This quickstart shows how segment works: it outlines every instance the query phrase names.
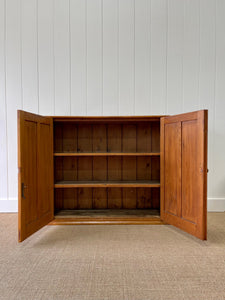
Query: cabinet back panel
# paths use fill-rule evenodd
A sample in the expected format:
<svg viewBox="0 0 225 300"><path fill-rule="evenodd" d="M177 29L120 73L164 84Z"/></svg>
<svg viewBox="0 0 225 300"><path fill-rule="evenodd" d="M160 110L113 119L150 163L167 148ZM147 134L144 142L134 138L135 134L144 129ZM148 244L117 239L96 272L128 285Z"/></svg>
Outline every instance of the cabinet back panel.
<svg viewBox="0 0 225 300"><path fill-rule="evenodd" d="M104 209L108 208L107 197L107 189L103 188L93 188L93 195L92 208L95 209Z"/></svg>
<svg viewBox="0 0 225 300"><path fill-rule="evenodd" d="M93 178L92 165L93 167L93 161L92 157L79 157L78 160L78 165L77 173L78 175L77 180L83 181L84 180L92 180ZM68 159L65 156L64 160Z"/></svg>
<svg viewBox="0 0 225 300"><path fill-rule="evenodd" d="M107 180L107 157L93 157L93 180L97 180L95 181L102 180Z"/></svg>
<svg viewBox="0 0 225 300"><path fill-rule="evenodd" d="M151 180L159 180L160 178L160 158L158 157L151 157Z"/></svg>
<svg viewBox="0 0 225 300"><path fill-rule="evenodd" d="M108 208L111 209L121 209L122 207L122 188L108 188Z"/></svg>
<svg viewBox="0 0 225 300"><path fill-rule="evenodd" d="M77 158L68 156L70 157L55 157L54 168L55 182L60 181L86 181L84 180L93 181L125 181L129 180L133 181L140 180L160 180L160 158L156 156L157 157L143 156L137 157L133 156L129 157L116 156L112 157L104 157L106 156L94 157L86 156Z"/></svg>
<svg viewBox="0 0 225 300"><path fill-rule="evenodd" d="M151 151L154 152L160 152L160 124L156 122L154 122L153 124L152 122L151 129Z"/></svg>
<svg viewBox="0 0 225 300"><path fill-rule="evenodd" d="M93 151L92 138L92 126L90 125L86 125L80 124L82 125L78 125L78 146L77 151L80 152L91 152Z"/></svg>
<svg viewBox="0 0 225 300"><path fill-rule="evenodd" d="M137 127L137 152L151 152L152 150L152 143L151 128L151 124L149 123L145 124L138 124Z"/></svg>
<svg viewBox="0 0 225 300"><path fill-rule="evenodd" d="M123 125L122 140L122 152L137 152L136 138L137 126L135 125Z"/></svg>
<svg viewBox="0 0 225 300"><path fill-rule="evenodd" d="M107 152L107 125L92 125L93 127L93 152Z"/></svg>
<svg viewBox="0 0 225 300"><path fill-rule="evenodd" d="M136 178L138 180L151 180L152 176L151 171L152 158L151 157L147 157L143 156L144 157L137 157L137 164L136 173L137 171Z"/></svg>
<svg viewBox="0 0 225 300"><path fill-rule="evenodd" d="M67 124L63 124L63 135L62 144L63 152L77 152L77 127L75 124L71 124L69 123Z"/></svg>
<svg viewBox="0 0 225 300"><path fill-rule="evenodd" d="M151 191L151 208L155 209L159 209L160 205L160 189L156 188L152 188Z"/></svg>
<svg viewBox="0 0 225 300"><path fill-rule="evenodd" d="M152 190L150 189L142 188L138 188L137 191L137 208L141 209L142 208L151 208L152 206L152 200L151 202L152 194Z"/></svg>
<svg viewBox="0 0 225 300"><path fill-rule="evenodd" d="M54 124L54 152L61 152L63 151L62 142L62 136L63 128L62 124L56 124L58 123Z"/></svg>
<svg viewBox="0 0 225 300"><path fill-rule="evenodd" d="M116 157L108 157L108 180L122 180L122 161L121 157L114 156Z"/></svg>
<svg viewBox="0 0 225 300"><path fill-rule="evenodd" d="M135 209L136 207L136 188L123 188L122 191L123 189L122 203L122 207L125 209Z"/></svg>
<svg viewBox="0 0 225 300"><path fill-rule="evenodd" d="M63 122L59 121L54 123L54 152L68 153L72 152L85 153L103 153L107 152L112 153L141 153L160 152L160 122L155 120L148 122L135 120L127 122L125 119L120 121L113 122L109 121L101 122L76 121L75 119ZM134 181L143 180L160 180L160 160L159 156L103 156L84 156L80 157L72 156L55 156L54 165L54 170L55 182L60 181L123 181L130 180ZM160 192L159 188L110 187L106 188L95 188L85 187L83 188L59 188L55 189L55 211L66 209L159 209Z"/></svg>
<svg viewBox="0 0 225 300"><path fill-rule="evenodd" d="M140 122L128 124L124 123L118 124L112 124L108 123L102 124L86 124L73 122L56 122L54 125L54 152L124 152L122 153L131 152L140 152L144 153L149 152L160 152L160 126L159 122Z"/></svg>
<svg viewBox="0 0 225 300"><path fill-rule="evenodd" d="M136 180L136 157L122 157L122 180Z"/></svg>
<svg viewBox="0 0 225 300"><path fill-rule="evenodd" d="M131 187L127 188L88 188L84 188L56 189L55 192L55 211L66 209L159 209L160 205L160 190L157 188L135 188Z"/></svg>
<svg viewBox="0 0 225 300"><path fill-rule="evenodd" d="M108 139L107 152L122 152L122 125L118 124L109 124L107 128L107 135Z"/></svg>
<svg viewBox="0 0 225 300"><path fill-rule="evenodd" d="M92 209L92 203L93 193L92 188L78 188L77 191L77 208L80 209Z"/></svg>

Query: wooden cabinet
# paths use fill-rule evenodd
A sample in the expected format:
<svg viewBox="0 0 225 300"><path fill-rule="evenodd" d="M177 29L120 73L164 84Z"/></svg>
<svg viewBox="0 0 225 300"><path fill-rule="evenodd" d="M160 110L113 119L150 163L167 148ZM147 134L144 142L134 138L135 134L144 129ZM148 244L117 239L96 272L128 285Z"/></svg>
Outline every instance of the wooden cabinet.
<svg viewBox="0 0 225 300"><path fill-rule="evenodd" d="M19 177L19 241L22 241L42 227L47 224L164 224L171 224L201 239L206 239L207 163L207 110L172 116L98 117L44 117L18 110L18 155Z"/></svg>

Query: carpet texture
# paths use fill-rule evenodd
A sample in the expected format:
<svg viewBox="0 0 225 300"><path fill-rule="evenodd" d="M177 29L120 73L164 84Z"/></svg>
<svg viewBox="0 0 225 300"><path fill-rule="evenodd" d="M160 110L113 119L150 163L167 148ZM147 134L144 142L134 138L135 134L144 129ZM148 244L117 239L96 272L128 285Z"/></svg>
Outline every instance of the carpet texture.
<svg viewBox="0 0 225 300"><path fill-rule="evenodd" d="M98 225L92 226L46 226L21 244L17 244L17 214L0 214L0 299L30 300L34 299L47 300L56 299L115 300L125 299L135 300L186 299L195 300L225 299L225 213L209 213L208 218L208 241L201 241L171 226L162 225L158 226L151 225L105 226Z"/></svg>

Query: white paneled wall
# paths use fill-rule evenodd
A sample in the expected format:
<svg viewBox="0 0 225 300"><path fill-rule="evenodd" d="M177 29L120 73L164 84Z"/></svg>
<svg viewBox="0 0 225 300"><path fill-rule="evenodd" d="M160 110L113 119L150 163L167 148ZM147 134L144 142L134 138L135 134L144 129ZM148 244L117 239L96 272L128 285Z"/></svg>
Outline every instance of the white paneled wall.
<svg viewBox="0 0 225 300"><path fill-rule="evenodd" d="M0 0L0 211L17 211L17 108L45 115L132 115L173 114L209 108L209 147L208 206L209 210L225 210L225 0L42 0Z"/></svg>

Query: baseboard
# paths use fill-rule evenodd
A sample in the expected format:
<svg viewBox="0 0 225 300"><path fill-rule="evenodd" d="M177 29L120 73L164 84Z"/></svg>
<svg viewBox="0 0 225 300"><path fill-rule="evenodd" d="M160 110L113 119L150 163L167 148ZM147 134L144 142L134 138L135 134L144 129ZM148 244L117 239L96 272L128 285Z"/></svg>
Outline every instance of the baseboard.
<svg viewBox="0 0 225 300"><path fill-rule="evenodd" d="M207 209L210 212L224 212L225 210L225 198L208 198Z"/></svg>
<svg viewBox="0 0 225 300"><path fill-rule="evenodd" d="M0 199L0 212L18 212L18 202L17 198L11 198L7 199Z"/></svg>
<svg viewBox="0 0 225 300"><path fill-rule="evenodd" d="M18 212L18 202L16 198L12 198L8 199L0 199L0 212ZM208 211L211 212L224 212L225 210L225 198L208 198Z"/></svg>

